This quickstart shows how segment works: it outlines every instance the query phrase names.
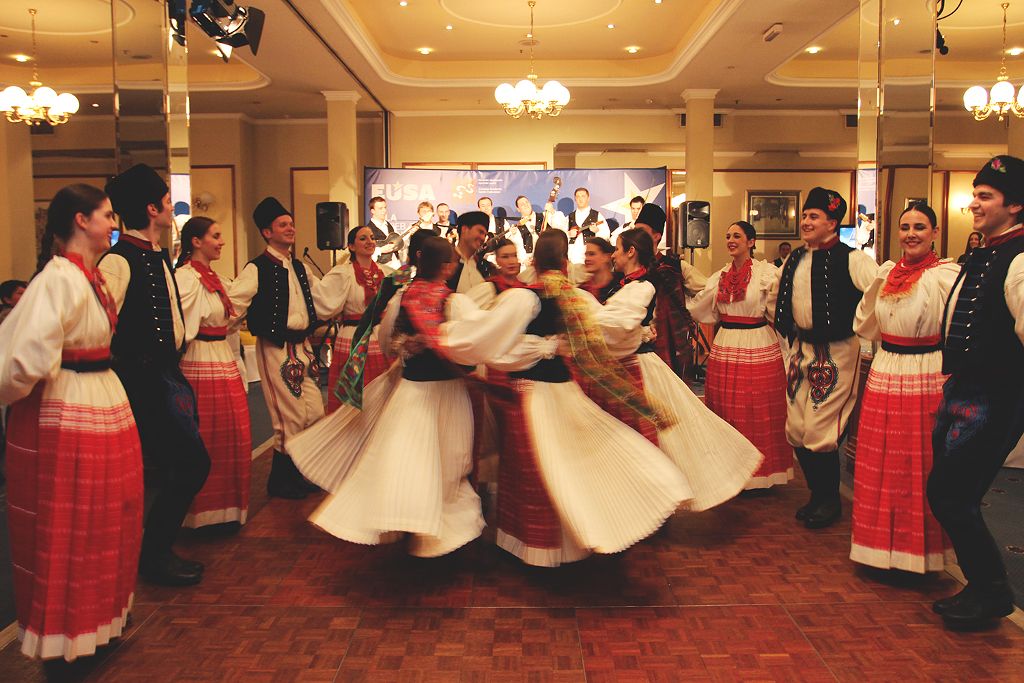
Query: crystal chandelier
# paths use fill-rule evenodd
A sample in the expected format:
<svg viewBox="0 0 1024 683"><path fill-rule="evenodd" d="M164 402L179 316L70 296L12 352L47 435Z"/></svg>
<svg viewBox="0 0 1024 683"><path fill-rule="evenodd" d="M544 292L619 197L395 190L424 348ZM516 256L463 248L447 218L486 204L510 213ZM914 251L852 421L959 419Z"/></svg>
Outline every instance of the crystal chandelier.
<svg viewBox="0 0 1024 683"><path fill-rule="evenodd" d="M987 119L991 114L996 114L999 121L1004 121L1007 114L1012 112L1016 117L1024 118L1024 87L1018 92L1009 80L1005 63L1006 49L1006 39L1007 9L1010 3L1002 3L1003 15L1001 66L996 82L988 91L984 86L976 85L966 90L963 96L964 108L973 114L975 120L980 121Z"/></svg>
<svg viewBox="0 0 1024 683"><path fill-rule="evenodd" d="M79 109L79 101L72 93L57 94L52 88L43 86L38 77L38 62L35 25L36 9L28 9L31 16L33 54L33 77L30 83L34 90L30 97L23 88L12 85L0 92L0 112L4 113L8 121L14 123L23 122L30 126L55 125L66 123Z"/></svg>
<svg viewBox="0 0 1024 683"><path fill-rule="evenodd" d="M514 118L519 118L525 114L539 120L543 115L557 116L570 99L570 92L556 80L547 81L539 90L536 85L537 77L534 71L534 45L538 42L534 36L534 8L537 0L529 0L528 5L530 9L530 31L527 37L530 49L530 72L526 79L521 80L514 86L509 83L503 83L495 89L495 99L503 108L506 113Z"/></svg>

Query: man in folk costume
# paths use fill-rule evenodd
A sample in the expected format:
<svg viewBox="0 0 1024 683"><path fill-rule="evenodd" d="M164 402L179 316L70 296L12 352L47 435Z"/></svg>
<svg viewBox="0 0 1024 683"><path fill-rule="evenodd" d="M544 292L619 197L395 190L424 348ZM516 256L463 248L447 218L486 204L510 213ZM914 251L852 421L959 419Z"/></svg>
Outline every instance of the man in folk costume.
<svg viewBox="0 0 1024 683"><path fill-rule="evenodd" d="M775 329L791 343L787 381L788 402L786 428L788 441L793 446L811 492L810 502L799 509L795 515L808 529L829 527L841 517L839 445L843 438L857 398L860 343L853 331L854 314L863 295L874 279L879 266L869 256L839 241L838 226L847 211L847 203L836 191L816 187L811 190L803 207L800 228L803 245L792 252L780 273L775 310Z"/></svg>
<svg viewBox="0 0 1024 683"><path fill-rule="evenodd" d="M696 333L696 324L687 309L686 302L687 297L692 297L704 289L708 279L704 274L672 252L656 254L654 274L662 284L658 289L656 305L656 330L655 349L659 356L682 379L692 361L692 341ZM667 215L660 206L646 202L640 209L634 224L636 228L644 229L650 234L656 246L662 242Z"/></svg>
<svg viewBox="0 0 1024 683"><path fill-rule="evenodd" d="M454 292L465 293L497 273L497 269L493 264L481 257L480 252L488 235L487 230L489 215L482 211L469 211L458 217L459 239L454 250L459 260L455 272L445 284Z"/></svg>
<svg viewBox="0 0 1024 683"><path fill-rule="evenodd" d="M194 585L201 580L203 564L178 558L171 547L195 495L202 489L210 469L210 459L199 433L195 395L179 368L185 333L179 295L167 252L158 245L162 233L170 229L174 218L167 184L151 167L139 163L111 180L105 189L126 228L119 240L102 259L99 265L118 309L119 321L111 345L114 369L123 384L137 422L145 463L154 471L158 489L145 524L139 571L146 580L163 585Z"/></svg>
<svg viewBox="0 0 1024 683"><path fill-rule="evenodd" d="M576 209L567 216L567 233L570 241L569 252L569 260L573 263L579 264L583 262L586 240L595 236L606 239L610 238L610 230L604 215L590 206L590 194L588 188L580 187L575 190L574 197Z"/></svg>
<svg viewBox="0 0 1024 683"><path fill-rule="evenodd" d="M275 197L268 197L259 202L252 216L267 244L266 250L247 264L229 289L232 306L239 317L247 315L249 331L257 338L256 355L263 391L274 429L274 450L271 470L267 485L268 495L300 500L316 489L301 476L287 452L288 439L324 416L325 410L319 386L320 364L307 340L319 319L329 319L338 313L355 281L343 273L345 267L351 268L347 261L338 264L320 280L308 272L291 251L295 241L295 227L292 215Z"/></svg>
<svg viewBox="0 0 1024 683"><path fill-rule="evenodd" d="M958 595L936 601L934 608L950 626L975 626L1010 614L1013 610L1013 596L999 548L991 536L980 511L980 504L1001 466L1024 432L1024 229L1021 224L1024 207L1024 160L1005 155L992 158L975 176L972 209L975 229L984 235L984 244L970 253L946 304L944 315L943 372L950 375L945 384L933 435L934 460L927 491L931 509L951 540L968 584Z"/></svg>
<svg viewBox="0 0 1024 683"><path fill-rule="evenodd" d="M395 228L387 219L387 201L382 197L376 196L370 199L369 205L371 217L368 225L373 232L374 239L381 245L389 238L398 234ZM378 263L385 264L396 268L400 265L399 258L393 247L389 246L387 249L379 248L374 255Z"/></svg>

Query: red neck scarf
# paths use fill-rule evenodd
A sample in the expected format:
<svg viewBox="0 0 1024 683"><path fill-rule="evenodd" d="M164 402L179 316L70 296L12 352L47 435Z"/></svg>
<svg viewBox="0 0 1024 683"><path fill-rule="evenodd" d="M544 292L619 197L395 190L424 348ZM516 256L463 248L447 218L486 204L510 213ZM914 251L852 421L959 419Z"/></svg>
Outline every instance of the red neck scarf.
<svg viewBox="0 0 1024 683"><path fill-rule="evenodd" d="M131 235L123 234L119 237L119 241L124 241L145 250L154 251L160 250L150 242Z"/></svg>
<svg viewBox="0 0 1024 683"><path fill-rule="evenodd" d="M510 283L503 275L497 275L487 279L494 285L499 294L510 289L526 287L525 283L521 282L517 278L513 278Z"/></svg>
<svg viewBox="0 0 1024 683"><path fill-rule="evenodd" d="M355 275L356 282L361 286L364 292L364 306L368 306L376 295L380 287L383 277L383 272L376 263L371 260L369 268L365 268L358 263L357 259L353 256L351 260Z"/></svg>
<svg viewBox="0 0 1024 683"><path fill-rule="evenodd" d="M218 275L206 265L194 260L190 260L189 263L195 271L199 274L201 283L210 292L215 292L218 296L224 308L225 314L230 319L235 313L223 284Z"/></svg>
<svg viewBox="0 0 1024 683"><path fill-rule="evenodd" d="M106 313L112 333L116 330L118 315L116 305L112 297L107 290L105 280L98 268L88 269L85 265L81 255L69 252L62 255L69 261L79 268L86 278Z"/></svg>
<svg viewBox="0 0 1024 683"><path fill-rule="evenodd" d="M1024 228L1017 226L999 235L993 237L986 240L984 246L987 247L994 247L1021 235Z"/></svg>
<svg viewBox="0 0 1024 683"><path fill-rule="evenodd" d="M881 292L881 296L898 298L908 295L926 270L938 264L939 259L933 252L929 252L925 257L915 263L907 263L904 258L901 258L887 276L885 284Z"/></svg>
<svg viewBox="0 0 1024 683"><path fill-rule="evenodd" d="M717 295L717 302L722 303L737 303L745 300L747 289L752 277L752 267L753 259L748 258L738 270L734 264L720 276Z"/></svg>
<svg viewBox="0 0 1024 683"><path fill-rule="evenodd" d="M642 266L620 279L620 289L624 287L631 282L637 281L643 279L647 274L647 268Z"/></svg>
<svg viewBox="0 0 1024 683"><path fill-rule="evenodd" d="M416 333L422 336L428 347L443 358L447 359L447 355L441 344L439 328L445 321L444 305L447 298L452 292L443 282L439 283L417 277L409 286L402 297L402 305Z"/></svg>

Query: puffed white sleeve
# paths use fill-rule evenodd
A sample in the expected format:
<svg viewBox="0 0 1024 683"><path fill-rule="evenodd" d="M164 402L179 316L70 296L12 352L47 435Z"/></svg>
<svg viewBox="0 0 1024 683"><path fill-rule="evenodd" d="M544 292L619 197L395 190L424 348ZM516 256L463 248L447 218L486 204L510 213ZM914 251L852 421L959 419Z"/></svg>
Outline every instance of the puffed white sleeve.
<svg viewBox="0 0 1024 683"><path fill-rule="evenodd" d="M98 263L98 268L103 275L108 291L113 298L118 312L120 312L130 280L131 274L130 267L126 259L119 255L107 252Z"/></svg>
<svg viewBox="0 0 1024 683"><path fill-rule="evenodd" d="M495 285L490 282L483 282L473 287L463 294L475 303L477 307L486 309L490 307L496 299L497 295Z"/></svg>
<svg viewBox="0 0 1024 683"><path fill-rule="evenodd" d="M694 319L701 323L710 324L715 324L719 322L719 313L716 306L718 288L722 271L716 271L706 282L706 286L694 296L686 302L687 308Z"/></svg>
<svg viewBox="0 0 1024 683"><path fill-rule="evenodd" d="M656 292L652 283L636 281L629 283L611 297L603 306L597 303L596 307L591 303L591 312L601 331L608 349L613 356L619 358L634 353L643 340L643 332L642 323L647 313L647 307ZM596 299L587 292L579 292L582 297L596 304Z"/></svg>
<svg viewBox="0 0 1024 683"><path fill-rule="evenodd" d="M766 316L770 322L774 324L775 320L776 307L783 268L779 267L772 276L767 292L766 303Z"/></svg>
<svg viewBox="0 0 1024 683"><path fill-rule="evenodd" d="M239 275L230 284L224 283L235 314L239 320L244 319L258 288L258 270L254 264L250 263L244 267Z"/></svg>
<svg viewBox="0 0 1024 683"><path fill-rule="evenodd" d="M535 365L541 360L555 357L558 353L560 337L556 335L545 337L524 334L520 336L518 341L505 355L492 359L487 362L488 367L501 371L510 372L525 370Z"/></svg>
<svg viewBox="0 0 1024 683"><path fill-rule="evenodd" d="M595 236L604 238L606 240L610 238L610 228L608 223L603 214L599 212L598 215L599 223L596 227Z"/></svg>
<svg viewBox="0 0 1024 683"><path fill-rule="evenodd" d="M540 300L535 294L524 289L510 289L498 296L491 310L480 309L466 295L454 294L449 297L447 304L447 321L441 327L441 338L451 360L462 365L477 365L504 356L519 340L528 325L540 311Z"/></svg>
<svg viewBox="0 0 1024 683"><path fill-rule="evenodd" d="M858 336L871 341L877 341L881 339L881 332L876 313L877 300L883 286L889 274L895 265L894 261L888 261L879 268L875 278L865 292L857 308L853 324L853 330Z"/></svg>
<svg viewBox="0 0 1024 683"><path fill-rule="evenodd" d="M694 266L684 261L680 261L681 271L684 290L688 296L692 297L707 288L708 278L698 269Z"/></svg>
<svg viewBox="0 0 1024 683"><path fill-rule="evenodd" d="M956 281L960 274L961 269L961 265L951 260L944 260L933 270L936 274L937 278L939 294L943 304L948 300Z"/></svg>
<svg viewBox="0 0 1024 683"><path fill-rule="evenodd" d="M856 288L863 292L867 291L874 281L880 267L873 258L863 251L855 250L849 254L849 269L852 280Z"/></svg>
<svg viewBox="0 0 1024 683"><path fill-rule="evenodd" d="M1010 266L1004 286L1004 291L1008 308L1015 321L1015 332L1024 344L1024 253L1014 258Z"/></svg>
<svg viewBox="0 0 1024 683"><path fill-rule="evenodd" d="M202 321L202 296L203 287L195 271L190 268L178 268L174 275L178 288L184 320L185 336L185 343L190 343L195 339Z"/></svg>
<svg viewBox="0 0 1024 683"><path fill-rule="evenodd" d="M46 269L31 281L19 302L0 326L0 405L9 405L27 396L38 382L54 378L59 371L64 341L64 329L67 322L80 316L87 294L91 296L91 292L85 286L75 287L69 278L54 267Z"/></svg>
<svg viewBox="0 0 1024 683"><path fill-rule="evenodd" d="M548 214L547 227L557 229L566 232L568 229L568 219L567 215L560 211L555 210L552 214Z"/></svg>
<svg viewBox="0 0 1024 683"><path fill-rule="evenodd" d="M311 291L317 316L322 320L327 320L336 316L342 311L353 287L358 286L355 279L355 272L348 259L343 259L319 279L309 274Z"/></svg>

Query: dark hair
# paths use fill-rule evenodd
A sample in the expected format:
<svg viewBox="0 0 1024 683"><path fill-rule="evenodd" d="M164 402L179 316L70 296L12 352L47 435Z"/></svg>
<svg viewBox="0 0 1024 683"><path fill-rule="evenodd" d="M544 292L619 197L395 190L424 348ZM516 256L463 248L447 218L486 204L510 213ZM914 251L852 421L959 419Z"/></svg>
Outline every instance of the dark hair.
<svg viewBox="0 0 1024 683"><path fill-rule="evenodd" d="M423 242L429 237L434 236L431 231L425 230L416 230L409 239L407 255L407 265L417 267L417 254L422 248Z"/></svg>
<svg viewBox="0 0 1024 683"><path fill-rule="evenodd" d="M501 249L508 246L515 246L514 242L507 238L500 238L495 244L493 250L495 254Z"/></svg>
<svg viewBox="0 0 1024 683"><path fill-rule="evenodd" d="M0 283L0 299L4 300L9 299L13 296L17 289L27 287L27 282L19 280L8 280Z"/></svg>
<svg viewBox="0 0 1024 683"><path fill-rule="evenodd" d="M194 251L194 247L192 243L193 238L197 238L202 239L208 232L210 228L216 221L208 217L200 216L196 216L189 219L182 228L180 239L181 248L178 259L175 264L176 269L181 267L189 261Z"/></svg>
<svg viewBox="0 0 1024 683"><path fill-rule="evenodd" d="M635 203L640 203L641 205L645 203L645 201L643 197L638 195L639 196L635 196L630 200L629 204L631 205Z"/></svg>
<svg viewBox="0 0 1024 683"><path fill-rule="evenodd" d="M585 240L586 245L593 244L599 248L604 253L609 255L614 252L615 248L609 241L601 237L594 236Z"/></svg>
<svg viewBox="0 0 1024 683"><path fill-rule="evenodd" d="M518 206L518 203L520 199L530 199L524 195L520 195L515 199L514 204L516 206ZM531 209L532 207L532 202L531 204Z"/></svg>
<svg viewBox="0 0 1024 683"><path fill-rule="evenodd" d="M377 202L387 202L384 198L380 196L375 196L370 199L368 206L372 210Z"/></svg>
<svg viewBox="0 0 1024 683"><path fill-rule="evenodd" d="M778 247L780 250L783 245L788 246L792 249L792 246L790 242L786 241L783 241L779 243Z"/></svg>
<svg viewBox="0 0 1024 683"><path fill-rule="evenodd" d="M972 249L970 245L971 237L977 235L979 239L979 246L984 240L984 236L981 232L977 231L972 231L968 236L965 248L965 253L967 254L971 253Z"/></svg>
<svg viewBox="0 0 1024 683"><path fill-rule="evenodd" d="M493 207L493 201L491 197L487 196L483 196L479 198L478 197L477 203L478 209L479 207L481 202L486 199L487 200L491 202Z"/></svg>
<svg viewBox="0 0 1024 683"><path fill-rule="evenodd" d="M937 218L935 212L929 205L924 202L913 202L908 205L900 215L899 219L902 220L902 217L907 213L911 211L917 211L925 215L930 222L933 229L938 227Z"/></svg>
<svg viewBox="0 0 1024 683"><path fill-rule="evenodd" d="M428 201L421 201L417 207L417 213L423 208L430 208L432 212L434 209L433 205Z"/></svg>
<svg viewBox="0 0 1024 683"><path fill-rule="evenodd" d="M655 255L653 238L645 230L638 228L632 228L622 232L619 237L622 242L622 248L624 252L633 247L636 251L640 265L646 267L650 267L654 261Z"/></svg>
<svg viewBox="0 0 1024 683"><path fill-rule="evenodd" d="M756 238L756 230L753 225L746 221L742 220L738 220L731 224L738 226L743 232L748 240L752 240Z"/></svg>
<svg viewBox="0 0 1024 683"><path fill-rule="evenodd" d="M453 253L452 245L446 240L430 233L419 248L419 255L417 259L417 278L432 279L438 276L444 264L451 262Z"/></svg>
<svg viewBox="0 0 1024 683"><path fill-rule="evenodd" d="M369 228L369 226L364 225L358 226L348 232L346 239L346 246L350 247L354 244L359 231L365 228ZM372 234L372 228L371 231Z"/></svg>
<svg viewBox="0 0 1024 683"><path fill-rule="evenodd" d="M91 215L108 198L105 192L93 186L79 183L63 187L55 194L48 207L46 224L41 242L41 247L37 262L37 273L41 271L53 256L55 248L60 250L73 235L75 215L80 214Z"/></svg>
<svg viewBox="0 0 1024 683"><path fill-rule="evenodd" d="M589 198L590 195L589 190L585 187L579 187L574 190L573 195L574 197L576 193L577 193L581 191L585 192Z"/></svg>
<svg viewBox="0 0 1024 683"><path fill-rule="evenodd" d="M535 244L533 253L535 269L538 274L548 271L561 269L567 258L568 246L568 236L560 230L545 230L539 235Z"/></svg>

